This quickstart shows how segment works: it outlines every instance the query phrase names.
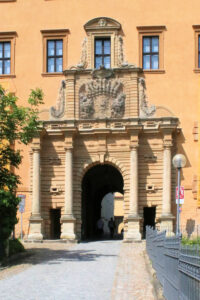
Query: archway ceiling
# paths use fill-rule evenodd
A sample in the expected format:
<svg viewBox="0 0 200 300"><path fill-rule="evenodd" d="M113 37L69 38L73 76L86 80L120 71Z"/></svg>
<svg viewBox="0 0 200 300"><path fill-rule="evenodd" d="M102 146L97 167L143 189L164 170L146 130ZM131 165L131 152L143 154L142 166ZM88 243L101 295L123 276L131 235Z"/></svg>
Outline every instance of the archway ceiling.
<svg viewBox="0 0 200 300"><path fill-rule="evenodd" d="M105 165L101 165L95 166L88 170L84 177L83 182L93 193L98 194L99 197L103 198L106 194L110 192L114 192L119 191L117 192L123 193L123 179L121 173L114 167L110 165L104 164Z"/></svg>

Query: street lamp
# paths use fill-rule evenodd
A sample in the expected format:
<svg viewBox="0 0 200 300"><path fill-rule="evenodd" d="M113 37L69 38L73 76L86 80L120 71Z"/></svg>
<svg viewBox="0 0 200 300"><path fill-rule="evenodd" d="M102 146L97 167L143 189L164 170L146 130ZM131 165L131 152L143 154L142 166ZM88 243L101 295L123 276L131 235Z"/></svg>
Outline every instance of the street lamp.
<svg viewBox="0 0 200 300"><path fill-rule="evenodd" d="M176 230L176 235L179 235L180 233L180 214L179 210L180 202L180 176L181 168L185 167L186 163L186 159L184 155L182 154L176 154L173 158L172 163L173 161L173 165L178 171L178 194L177 209L177 213Z"/></svg>

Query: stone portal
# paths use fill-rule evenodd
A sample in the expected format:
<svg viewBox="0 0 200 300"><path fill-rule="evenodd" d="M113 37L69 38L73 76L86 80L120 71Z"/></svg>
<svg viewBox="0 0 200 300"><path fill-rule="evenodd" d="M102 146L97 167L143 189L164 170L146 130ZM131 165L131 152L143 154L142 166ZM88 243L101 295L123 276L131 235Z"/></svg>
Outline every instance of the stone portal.
<svg viewBox="0 0 200 300"><path fill-rule="evenodd" d="M49 119L43 119L43 124L40 134L33 139L31 156L32 166L32 215L30 219L30 228L29 239L36 239L49 238L51 230L50 213L53 208L61 211L61 239L70 240L93 237L95 230L95 223L100 213L100 201L106 193L117 191L124 194L123 216L124 239L128 241L141 240L144 224L144 207L155 212L155 223L163 229L172 230L173 224L171 189L174 178L171 166L171 153L176 151L176 142L178 119L172 115L159 116L155 106L148 104L147 89L142 69L124 61L123 49L122 45L123 39L120 35L120 24L112 19L104 18L96 18L85 25L87 36L83 44L81 61L78 65L70 67L64 71L65 80L61 82L56 105L49 110L50 114ZM112 53L110 68L95 69L91 56L96 33L100 36L110 36Z"/></svg>

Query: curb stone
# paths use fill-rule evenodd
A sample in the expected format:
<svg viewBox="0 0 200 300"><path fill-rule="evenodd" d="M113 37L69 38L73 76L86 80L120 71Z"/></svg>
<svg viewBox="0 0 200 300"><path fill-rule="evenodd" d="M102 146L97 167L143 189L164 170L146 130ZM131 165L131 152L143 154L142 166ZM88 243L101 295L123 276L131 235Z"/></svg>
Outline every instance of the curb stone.
<svg viewBox="0 0 200 300"><path fill-rule="evenodd" d="M153 268L150 260L148 256L146 251L143 252L143 253L145 261L146 268L151 278L151 282L153 286L153 290L155 297L156 300L165 300L165 297L163 295L163 289L160 283L157 278L156 273L156 272Z"/></svg>

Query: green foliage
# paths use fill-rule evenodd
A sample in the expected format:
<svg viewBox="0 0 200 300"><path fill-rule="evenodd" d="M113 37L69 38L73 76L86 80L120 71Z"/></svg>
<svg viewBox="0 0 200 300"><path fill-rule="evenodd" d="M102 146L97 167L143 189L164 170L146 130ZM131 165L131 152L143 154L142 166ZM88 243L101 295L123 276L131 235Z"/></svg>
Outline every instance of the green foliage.
<svg viewBox="0 0 200 300"><path fill-rule="evenodd" d="M18 168L19 165L22 159L22 155L20 151L16 149L16 142L26 144L28 144L36 134L41 123L38 120L38 105L42 104L43 94L40 89L32 90L28 100L27 107L21 106L18 103L18 99L10 93L6 93L4 89L0 86L0 239L7 239L10 235L17 221L16 214L19 201L15 194L17 186L20 182L20 178L14 172L14 168Z"/></svg>
<svg viewBox="0 0 200 300"><path fill-rule="evenodd" d="M196 238L190 239L186 237L182 237L182 239L181 243L184 245L190 245L188 246L199 245L200 247L200 237Z"/></svg>
<svg viewBox="0 0 200 300"><path fill-rule="evenodd" d="M15 239L13 240L9 240L9 256L10 256L17 253L24 252L25 250L25 249L21 242L19 241L21 240Z"/></svg>

